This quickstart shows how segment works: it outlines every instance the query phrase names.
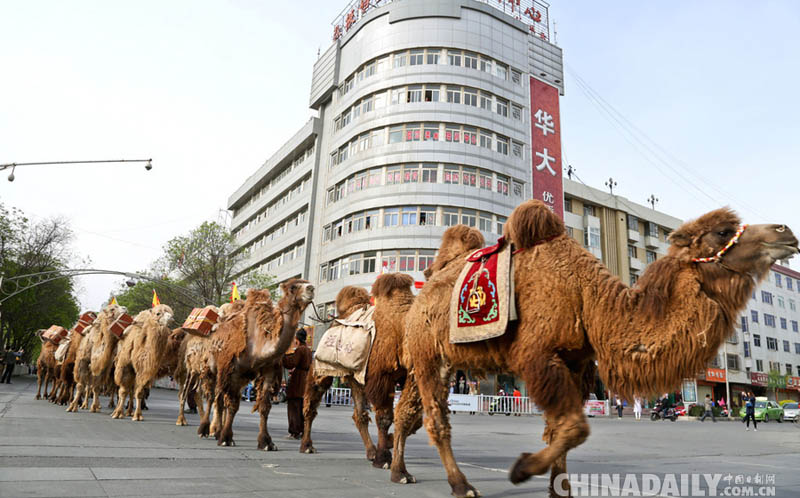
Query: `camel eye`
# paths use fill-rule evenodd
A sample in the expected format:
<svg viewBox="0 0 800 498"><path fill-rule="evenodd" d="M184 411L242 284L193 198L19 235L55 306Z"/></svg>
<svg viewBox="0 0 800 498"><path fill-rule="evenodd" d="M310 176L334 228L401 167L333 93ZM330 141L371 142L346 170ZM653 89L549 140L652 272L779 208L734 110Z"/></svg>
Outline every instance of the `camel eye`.
<svg viewBox="0 0 800 498"><path fill-rule="evenodd" d="M717 232L719 236L723 237L731 235L733 233L732 230L728 229L727 229Z"/></svg>

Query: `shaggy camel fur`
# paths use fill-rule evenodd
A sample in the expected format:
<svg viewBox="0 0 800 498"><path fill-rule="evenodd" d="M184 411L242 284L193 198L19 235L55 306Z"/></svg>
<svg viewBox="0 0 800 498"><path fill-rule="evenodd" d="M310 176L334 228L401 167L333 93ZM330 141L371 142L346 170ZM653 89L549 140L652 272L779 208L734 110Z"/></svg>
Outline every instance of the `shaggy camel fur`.
<svg viewBox="0 0 800 498"><path fill-rule="evenodd" d="M166 325L172 320L173 312L171 308L163 303L150 309L141 312L132 325L127 328L123 337L119 344L114 366L114 381L119 388L117 408L112 414L112 418L123 418L126 399L131 395L135 402L135 411L132 416L133 421L142 421L142 405L145 389L150 388L157 378L168 349L168 339L172 332Z"/></svg>
<svg viewBox="0 0 800 498"><path fill-rule="evenodd" d="M112 363L118 340L116 336L110 331L110 327L117 318L128 311L125 307L114 304L108 304L98 315L95 321L88 330L80 344L74 367L73 373L76 383L73 399L67 411L74 412L78 410L78 403L83 396L83 402L80 408L87 409L90 390L94 397L90 411L95 412L101 410L98 398L100 390L113 380L108 377L111 373Z"/></svg>
<svg viewBox="0 0 800 498"><path fill-rule="evenodd" d="M43 330L39 330L37 334L42 342L40 353L37 362L37 379L38 389L34 399L38 400L42 398L41 391L44 383L44 397L48 398L48 385L51 379L53 383L52 391L54 392L56 388L56 379L57 375L56 368L55 352L58 347L56 344L42 337Z"/></svg>
<svg viewBox="0 0 800 498"><path fill-rule="evenodd" d="M58 380L58 392L51 395L50 401L62 405L66 405L72 398L75 386L75 381L74 372L77 355L84 337L90 331L91 324L84 329L83 334L78 333L74 329L70 331L68 348L64 359Z"/></svg>
<svg viewBox="0 0 800 498"><path fill-rule="evenodd" d="M509 371L524 379L534 402L544 410L547 423L544 438L548 446L536 454L522 453L510 471L510 479L514 484L551 469L551 495L569 493L569 483L555 477L566 472L566 452L586 440L590 430L583 414L583 405L592 387L596 359L601 379L611 389L626 396L667 391L704 368L733 329L737 317L758 281L762 279L775 261L798 253L798 241L784 225L749 225L733 247L715 262L693 262L694 258L711 257L732 240L741 222L730 209L718 209L680 227L669 237L672 244L666 256L651 264L635 288L628 288L593 256L565 233L563 222L539 201L528 201L514 210L505 227L506 236L515 246L514 272L518 317L503 336L479 343L449 344L449 303L455 280L465 263L464 258L477 244L463 244L469 239L481 239L476 230L457 226L446 231L438 259L452 258L435 271L407 315L403 362L414 371L430 439L437 447L454 496L474 496L478 494L458 468L450 444L450 427L447 415L447 381L454 368L469 368L475 371ZM395 473L399 458L396 436L392 480L406 477ZM396 432L400 431L405 413L397 409ZM452 250L451 244L465 251Z"/></svg>
<svg viewBox="0 0 800 498"><path fill-rule="evenodd" d="M313 298L314 287L305 280L291 279L281 284L283 297L274 308L269 290L249 290L243 307L228 319L220 322L217 330L208 337L198 338L207 342L200 348L198 361L191 361L192 365L199 365L199 370L188 369L187 381L196 378L213 397L209 397L207 410L197 431L200 436L208 436L210 427L209 414L213 403L214 416L220 427L215 433L219 446L234 446L232 425L240 403L241 390L247 382L259 375L264 376L265 389L271 390L275 373L282 357L291 344L301 315ZM259 448L276 449L267 431L267 418L271 406L267 395L259 404L261 420L258 442Z"/></svg>
<svg viewBox="0 0 800 498"><path fill-rule="evenodd" d="M391 454L392 436L389 432L393 419L395 385L399 383L405 387L407 373L401 362L404 329L403 325L405 315L412 305L414 298L411 288L414 282L411 276L399 272L380 275L372 287L372 295L375 299L375 310L374 315L376 334L368 361L365 385L361 386L350 375L346 380L352 391L356 402L353 418L365 444L368 457L376 468L389 468L392 458ZM332 382L331 378L310 378L306 388L304 404L305 427L300 452L315 453L311 437L311 429L321 398ZM336 302L338 316L346 317L358 308L369 304L369 297L364 290L358 287L345 287L338 293ZM368 416L365 402L359 403L359 398L355 393L372 404L375 411L375 420L378 427L378 446L373 446L368 431ZM370 450L375 457L370 459Z"/></svg>

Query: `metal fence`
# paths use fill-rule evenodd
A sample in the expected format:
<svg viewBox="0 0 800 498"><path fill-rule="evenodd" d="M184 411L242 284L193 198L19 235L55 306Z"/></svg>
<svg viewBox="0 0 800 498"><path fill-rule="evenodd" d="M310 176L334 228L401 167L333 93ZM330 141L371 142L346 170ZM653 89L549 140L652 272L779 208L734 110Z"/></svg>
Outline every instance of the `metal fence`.
<svg viewBox="0 0 800 498"><path fill-rule="evenodd" d="M335 388L331 387L324 395L322 401L326 406L351 406L353 402L350 388Z"/></svg>

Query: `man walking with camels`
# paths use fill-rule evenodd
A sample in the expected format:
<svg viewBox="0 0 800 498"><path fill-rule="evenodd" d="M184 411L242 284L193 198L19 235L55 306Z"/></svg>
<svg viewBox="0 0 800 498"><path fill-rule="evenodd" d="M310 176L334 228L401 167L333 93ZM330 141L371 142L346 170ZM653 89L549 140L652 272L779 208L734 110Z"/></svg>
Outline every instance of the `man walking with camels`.
<svg viewBox="0 0 800 498"><path fill-rule="evenodd" d="M290 371L286 388L288 424L289 437L293 439L300 439L303 434L304 423L303 414L303 400L306 381L312 358L311 351L306 344L307 334L305 329L300 329L295 333L294 350L287 353L282 360L282 366Z"/></svg>

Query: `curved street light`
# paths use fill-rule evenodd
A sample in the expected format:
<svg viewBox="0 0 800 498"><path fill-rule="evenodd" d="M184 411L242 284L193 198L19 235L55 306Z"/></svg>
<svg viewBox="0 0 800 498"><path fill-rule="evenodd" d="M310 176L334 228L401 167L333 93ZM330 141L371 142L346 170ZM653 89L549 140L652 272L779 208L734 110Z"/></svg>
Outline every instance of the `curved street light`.
<svg viewBox="0 0 800 498"><path fill-rule="evenodd" d="M8 182L13 182L15 179L15 171L16 167L26 166L45 165L78 164L112 163L145 163L145 169L149 172L152 168L152 158L148 159L130 159L108 160L67 161L38 162L10 163L0 164L0 172L9 168L12 170L8 177Z"/></svg>

